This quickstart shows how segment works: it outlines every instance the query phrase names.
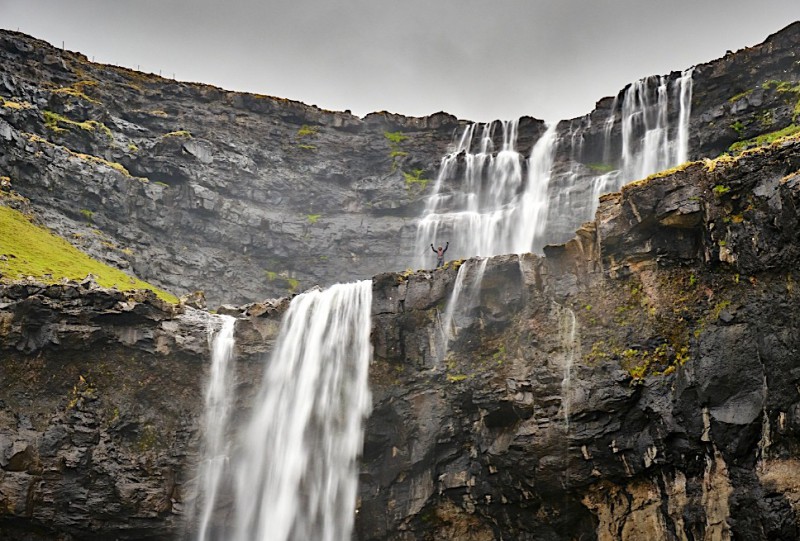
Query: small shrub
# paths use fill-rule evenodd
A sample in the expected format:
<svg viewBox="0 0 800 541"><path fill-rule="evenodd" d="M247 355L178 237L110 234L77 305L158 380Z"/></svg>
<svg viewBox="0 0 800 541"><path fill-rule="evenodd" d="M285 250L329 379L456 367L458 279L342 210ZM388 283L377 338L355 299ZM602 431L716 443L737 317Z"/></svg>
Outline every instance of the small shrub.
<svg viewBox="0 0 800 541"><path fill-rule="evenodd" d="M392 143L395 144L399 144L409 138L401 132L397 131L398 132L384 132L384 137Z"/></svg>
<svg viewBox="0 0 800 541"><path fill-rule="evenodd" d="M303 125L298 129L297 136L301 138L306 137L313 136L318 133L318 129L314 127L306 125Z"/></svg>
<svg viewBox="0 0 800 541"><path fill-rule="evenodd" d="M162 136L164 138L172 137L185 138L191 138L192 134L187 130L177 130L179 131L175 131L167 133Z"/></svg>
<svg viewBox="0 0 800 541"><path fill-rule="evenodd" d="M713 192L715 196L720 197L730 192L730 187L722 185L715 185L712 189Z"/></svg>
<svg viewBox="0 0 800 541"><path fill-rule="evenodd" d="M313 225L314 224L315 224L322 215L320 214L308 214L307 217L308 222Z"/></svg>
<svg viewBox="0 0 800 541"><path fill-rule="evenodd" d="M423 178L421 176L424 170L420 169L415 169L412 171L403 173L405 180L406 188L410 189L414 186L419 187L420 191L424 190L427 186L429 179Z"/></svg>
<svg viewBox="0 0 800 541"><path fill-rule="evenodd" d="M80 212L84 217L87 221L92 222L93 220L93 211L86 209L81 209Z"/></svg>

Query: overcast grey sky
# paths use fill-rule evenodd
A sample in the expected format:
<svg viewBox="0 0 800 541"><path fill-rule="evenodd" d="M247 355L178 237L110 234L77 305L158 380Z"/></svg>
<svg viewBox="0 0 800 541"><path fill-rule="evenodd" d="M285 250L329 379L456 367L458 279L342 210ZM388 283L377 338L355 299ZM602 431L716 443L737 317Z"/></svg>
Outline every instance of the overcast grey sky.
<svg viewBox="0 0 800 541"><path fill-rule="evenodd" d="M627 83L646 75L667 73L722 56L728 51L754 45L800 17L800 0L192 0L0 0L0 27L24 32L103 62L150 71L183 80L213 84L231 90L248 91L292 99L334 110L349 109L358 116L381 109L417 117L443 110L469 120L510 119L525 115L551 120L576 117L589 112L600 97L614 94Z"/></svg>

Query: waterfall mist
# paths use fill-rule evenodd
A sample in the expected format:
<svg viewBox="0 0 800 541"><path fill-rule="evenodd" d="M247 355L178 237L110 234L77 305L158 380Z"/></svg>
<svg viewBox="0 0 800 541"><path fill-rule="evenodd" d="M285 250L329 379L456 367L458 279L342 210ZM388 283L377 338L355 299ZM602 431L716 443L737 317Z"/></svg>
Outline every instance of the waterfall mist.
<svg viewBox="0 0 800 541"><path fill-rule="evenodd" d="M350 538L354 518L357 483L357 457L362 447L362 422L370 410L370 396L366 379L371 355L370 334L371 280L348 284L337 284L325 290L311 290L294 298L284 318L277 343L269 361L251 419L244 431L243 452L237 459L235 481L235 529L228 538L237 541L269 540L274 541L340 541Z"/></svg>

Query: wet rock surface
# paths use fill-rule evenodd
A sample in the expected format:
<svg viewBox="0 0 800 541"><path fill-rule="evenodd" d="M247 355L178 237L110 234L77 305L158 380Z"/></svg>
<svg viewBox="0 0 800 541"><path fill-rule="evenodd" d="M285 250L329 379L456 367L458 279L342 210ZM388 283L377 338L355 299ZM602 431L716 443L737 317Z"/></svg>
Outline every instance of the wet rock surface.
<svg viewBox="0 0 800 541"><path fill-rule="evenodd" d="M122 68L89 62L87 58L15 32L0 32L0 177L8 177L13 188L32 201L43 223L91 254L180 296L201 289L211 305L239 303L301 291L311 286L367 278L381 272L406 269L427 246L414 247L415 223L443 156L468 122L442 112L418 119L382 112L361 118L275 97L229 92L211 86L179 82ZM695 68L689 141L694 157L715 157L734 141L781 129L791 124L800 69L795 56L800 38L800 25L794 24L760 44ZM592 190L592 167L618 168L607 156L621 156L621 148L606 148L606 140L621 142L621 121L618 109L624 88L615 101L605 97L587 116L560 123L555 172L573 171L570 189L577 194ZM526 158L546 127L540 119L520 118L517 148ZM668 115L672 126L680 111L673 103ZM501 148L502 130L494 130L495 148ZM558 241L571 237L572 227L556 234ZM607 119L614 120L607 134Z"/></svg>
<svg viewBox="0 0 800 541"><path fill-rule="evenodd" d="M461 539L792 539L798 537L798 482L795 478L800 381L797 295L800 141L792 140L730 161L692 164L681 171L634 185L603 201L595 223L586 225L570 243L548 248L548 256L499 256L486 261L482 282L448 314L447 305L460 270L469 284L483 266L480 261L451 262L436 271L380 274L373 279L373 411L366 424L355 535L362 540ZM215 317L188 305L166 305L150 294L107 291L87 282L50 285L22 282L0 287L0 376L5 385L0 400L0 532L8 539L174 539L186 536L202 412L202 389L209 363L208 330L217 324ZM245 418L289 298L218 308L237 319L237 423Z"/></svg>
<svg viewBox="0 0 800 541"><path fill-rule="evenodd" d="M792 412L800 401L795 378L800 342L793 330L800 314L796 306L798 191L793 172L800 168L800 141L794 140L728 163L697 163L675 173L633 185L605 199L593 224L564 246L549 247L547 258L507 256L489 260L483 286L454 319L456 331L447 348L439 304L447 301L431 283L426 304L406 302L415 276L383 275L375 280L374 364L372 374L375 408L368 424L363 461L358 532L360 539L769 539L794 539L799 535L795 475L778 482L779 472L788 472L797 446ZM454 282L455 270L432 273L433 281ZM768 238L755 256L752 239ZM721 256L719 241L725 237L730 254ZM720 195L720 184L731 189Z"/></svg>
<svg viewBox="0 0 800 541"><path fill-rule="evenodd" d="M366 425L355 536L361 540L790 539L800 538L800 482L797 478L800 389L797 283L800 258L800 141L794 139L732 159L694 163L603 197L596 218L565 244L545 248L545 256L498 256L487 261L480 287L468 292L448 316L448 303L461 268L469 281L482 267L475 259L432 271L378 274L373 281L373 411ZM403 185L401 171L414 165L431 172L458 121L444 114L414 120L382 112L362 119L286 101L157 79L59 54L22 35L3 32L2 93L32 106L0 108L1 165L49 223L110 259L101 242L117 243L117 259L159 285L206 290L210 307L334 278L368 258L364 273L392 268L379 253L397 255L395 236L419 199ZM173 307L148 294L102 290L90 282L49 285L26 281L0 286L0 537L11 539L173 539L186 538L203 405L202 392L209 365L208 330L217 324L198 294ZM218 308L217 313L236 316L237 423L245 419L289 298ZM796 27L747 53L697 68L702 77L717 78L716 100L726 89L724 63L748 66L786 62L779 53L798 35ZM114 141L96 124L93 131L54 120L65 132L43 127L45 109L75 119L100 118ZM396 167L385 132L407 134ZM273 244L256 248L251 233L266 221ZM318 267L294 256L311 253L323 264L328 254L355 254ZM769 88L748 94L751 106L769 101ZM765 74L746 69L741 89ZM332 154L350 149L349 170ZM710 134L704 148L717 149L726 142ZM228 138L210 127L222 125L240 135ZM332 223L326 236L316 234L328 214ZM81 207L93 211L93 225L79 217ZM390 171L386 177L370 173L376 162ZM53 81L60 92L41 88L40 80ZM534 134L542 125L531 118L526 129ZM722 110L748 111L732 102ZM281 265L266 261L280 253Z"/></svg>

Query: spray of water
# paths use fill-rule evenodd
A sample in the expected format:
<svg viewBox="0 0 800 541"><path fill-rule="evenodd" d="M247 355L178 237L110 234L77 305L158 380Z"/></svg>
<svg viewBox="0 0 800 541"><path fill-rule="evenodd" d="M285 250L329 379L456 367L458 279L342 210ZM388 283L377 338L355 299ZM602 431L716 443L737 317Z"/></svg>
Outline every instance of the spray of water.
<svg viewBox="0 0 800 541"><path fill-rule="evenodd" d="M546 222L548 186L556 143L556 125L551 125L535 145L528 161L527 177L523 168L524 159L516 149L518 121L466 126L454 151L443 158L435 184L417 228L416 246L426 246L431 242L440 243L451 238L458 239L451 247L450 258L481 257L511 253L523 253L541 249L543 238L540 231ZM498 152L494 151L492 132L499 127L502 131L502 143ZM425 267L431 260L429 254L423 254L415 261L416 267ZM445 191L457 175L455 190ZM472 152L473 141L478 136L478 152ZM463 159L463 167L459 167L459 157Z"/></svg>
<svg viewBox="0 0 800 541"><path fill-rule="evenodd" d="M205 393L205 414L203 424L204 444L203 457L198 470L198 482L197 491L201 505L195 504L198 522L196 541L205 541L211 538L212 518L222 482L227 472L230 449L226 435L233 403L232 374L231 361L233 357L235 320L232 316L218 315L213 321L219 324L219 328L209 327L209 344L212 355L210 371Z"/></svg>
<svg viewBox="0 0 800 541"><path fill-rule="evenodd" d="M367 375L371 352L370 340L371 281L337 285L323 291L310 291L294 298L284 318L275 349L268 364L252 418L244 433L243 452L237 461L235 530L229 538L238 541L338 541L350 539L354 517L357 485L357 458L362 446L362 422L370 409Z"/></svg>

